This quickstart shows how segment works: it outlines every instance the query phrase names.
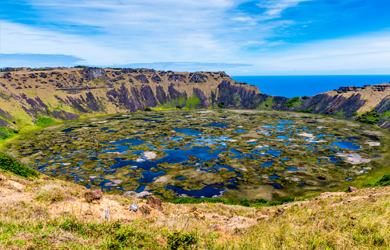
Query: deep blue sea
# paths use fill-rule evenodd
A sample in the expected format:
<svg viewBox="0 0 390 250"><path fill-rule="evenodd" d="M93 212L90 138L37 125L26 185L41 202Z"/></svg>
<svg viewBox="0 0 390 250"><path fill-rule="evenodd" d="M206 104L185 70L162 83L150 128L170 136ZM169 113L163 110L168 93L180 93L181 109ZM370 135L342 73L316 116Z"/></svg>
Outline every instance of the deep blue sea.
<svg viewBox="0 0 390 250"><path fill-rule="evenodd" d="M251 85L254 85L258 87L261 93L278 96L290 97L299 96L310 96L329 91L345 86L357 86L361 87L365 85L373 85L383 83L390 83L390 75L326 75L322 76L318 75L313 76L306 75L308 76L232 76L233 79L239 82L245 82Z"/></svg>

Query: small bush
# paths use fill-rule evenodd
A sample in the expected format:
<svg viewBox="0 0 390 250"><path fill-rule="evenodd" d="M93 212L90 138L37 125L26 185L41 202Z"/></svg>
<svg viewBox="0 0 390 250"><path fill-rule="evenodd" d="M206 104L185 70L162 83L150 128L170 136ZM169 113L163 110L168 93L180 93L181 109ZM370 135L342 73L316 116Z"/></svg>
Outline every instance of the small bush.
<svg viewBox="0 0 390 250"><path fill-rule="evenodd" d="M0 139L7 139L13 137L16 133L17 135L19 131L16 130L8 127L0 127Z"/></svg>
<svg viewBox="0 0 390 250"><path fill-rule="evenodd" d="M147 107L147 109L146 107L144 111L151 111L153 110L149 107Z"/></svg>
<svg viewBox="0 0 390 250"><path fill-rule="evenodd" d="M196 234L194 233L184 233L180 231L177 231L169 233L167 239L168 249L188 249L192 248L193 247L191 246L196 244L198 240Z"/></svg>
<svg viewBox="0 0 390 250"><path fill-rule="evenodd" d="M256 200L255 198L254 203L263 203L264 204L269 202L265 199L261 198L257 199Z"/></svg>
<svg viewBox="0 0 390 250"><path fill-rule="evenodd" d="M308 95L307 97L306 95L301 98L303 99L308 99Z"/></svg>
<svg viewBox="0 0 390 250"><path fill-rule="evenodd" d="M176 108L178 109L182 109L182 106L181 105L177 105Z"/></svg>
<svg viewBox="0 0 390 250"><path fill-rule="evenodd" d="M38 177L39 173L31 168L28 167L23 164L14 158L4 153L0 152L0 169L2 169L13 173L24 177Z"/></svg>
<svg viewBox="0 0 390 250"><path fill-rule="evenodd" d="M218 104L218 107L221 108L225 108L225 104L226 103L222 102Z"/></svg>
<svg viewBox="0 0 390 250"><path fill-rule="evenodd" d="M240 205L248 207L250 207L251 204L250 203L248 199L242 199L244 200L240 200Z"/></svg>
<svg viewBox="0 0 390 250"><path fill-rule="evenodd" d="M378 114L377 114L375 110L371 110L373 111L368 111L358 116L357 119L358 121L363 123L374 124L378 123L380 119Z"/></svg>
<svg viewBox="0 0 390 250"><path fill-rule="evenodd" d="M38 192L35 198L40 201L45 201L56 202L64 200L66 197L66 193L63 187L59 185L53 184L48 184L43 186L42 186Z"/></svg>
<svg viewBox="0 0 390 250"><path fill-rule="evenodd" d="M52 119L53 118L42 117L36 120L36 125L40 127L48 126L56 123L57 122Z"/></svg>
<svg viewBox="0 0 390 250"><path fill-rule="evenodd" d="M315 108L309 108L311 109L303 110L299 110L296 112L301 113L313 113L314 109Z"/></svg>
<svg viewBox="0 0 390 250"><path fill-rule="evenodd" d="M298 106L300 103L299 97L295 97L291 98L288 102L287 100L286 105L290 108L295 107L293 106Z"/></svg>

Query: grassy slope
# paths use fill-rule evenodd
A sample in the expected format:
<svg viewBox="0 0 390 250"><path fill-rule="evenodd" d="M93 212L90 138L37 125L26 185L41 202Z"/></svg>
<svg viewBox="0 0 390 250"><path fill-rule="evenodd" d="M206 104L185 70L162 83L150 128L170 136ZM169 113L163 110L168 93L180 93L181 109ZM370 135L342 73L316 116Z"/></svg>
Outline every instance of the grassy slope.
<svg viewBox="0 0 390 250"><path fill-rule="evenodd" d="M75 184L58 180L44 179L27 180L21 177L1 172L0 191L0 245L5 249L59 249L174 249L170 240L182 237L195 237L193 248L204 249L386 249L390 242L390 209L389 187L368 189L352 193L326 193L313 200L257 209L249 207L215 204L178 205L163 203L164 212L152 209L151 214L143 214L139 211L135 213L127 210L132 201L140 205L146 205L144 200L107 195L97 204L88 204L82 196L86 189ZM105 222L102 218L103 209L110 210L110 222Z"/></svg>

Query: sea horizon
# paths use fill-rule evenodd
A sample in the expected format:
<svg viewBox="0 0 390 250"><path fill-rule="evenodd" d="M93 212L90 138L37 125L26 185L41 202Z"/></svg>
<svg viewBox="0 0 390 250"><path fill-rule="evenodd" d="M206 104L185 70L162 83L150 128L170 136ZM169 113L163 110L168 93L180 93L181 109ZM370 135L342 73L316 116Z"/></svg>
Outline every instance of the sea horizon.
<svg viewBox="0 0 390 250"><path fill-rule="evenodd" d="M258 87L261 93L276 96L281 96L291 98L297 96L311 96L341 88L339 87L352 86L362 87L365 85L373 85L390 82L390 74L388 75L271 75L249 76L231 76L235 81L242 82Z"/></svg>

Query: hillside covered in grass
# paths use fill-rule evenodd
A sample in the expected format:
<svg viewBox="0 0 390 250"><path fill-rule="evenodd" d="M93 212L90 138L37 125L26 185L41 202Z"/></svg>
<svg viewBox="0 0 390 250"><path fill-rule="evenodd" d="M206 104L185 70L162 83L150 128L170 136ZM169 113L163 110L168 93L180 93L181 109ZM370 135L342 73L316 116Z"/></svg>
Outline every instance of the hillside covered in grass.
<svg viewBox="0 0 390 250"><path fill-rule="evenodd" d="M88 190L84 187L45 176L25 178L3 170L0 174L0 244L3 249L386 249L390 243L389 187L377 187L358 190L353 189L349 192L324 193L311 200L256 206L244 204L230 204L221 200L206 199L197 201L189 199L162 203L151 198L147 200L111 195L96 196L91 200L85 194ZM385 176L370 186L387 185L390 177ZM128 208L133 202L139 206L137 213ZM109 214L108 218L103 216L105 209Z"/></svg>

